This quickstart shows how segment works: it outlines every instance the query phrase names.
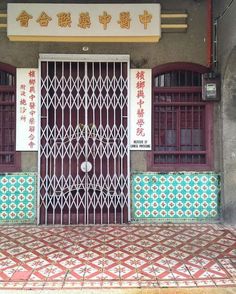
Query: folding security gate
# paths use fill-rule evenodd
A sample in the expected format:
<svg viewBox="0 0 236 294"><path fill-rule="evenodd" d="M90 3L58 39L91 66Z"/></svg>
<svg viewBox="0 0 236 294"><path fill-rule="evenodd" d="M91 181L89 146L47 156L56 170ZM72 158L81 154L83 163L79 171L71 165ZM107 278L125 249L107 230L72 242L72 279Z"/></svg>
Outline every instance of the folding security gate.
<svg viewBox="0 0 236 294"><path fill-rule="evenodd" d="M129 60L127 56L106 56L102 55L92 56L88 55L62 56L40 55L41 88L41 127L39 161L40 176L39 181L39 224L88 224L123 223L128 221L130 212L129 205L129 160L128 137L128 84Z"/></svg>

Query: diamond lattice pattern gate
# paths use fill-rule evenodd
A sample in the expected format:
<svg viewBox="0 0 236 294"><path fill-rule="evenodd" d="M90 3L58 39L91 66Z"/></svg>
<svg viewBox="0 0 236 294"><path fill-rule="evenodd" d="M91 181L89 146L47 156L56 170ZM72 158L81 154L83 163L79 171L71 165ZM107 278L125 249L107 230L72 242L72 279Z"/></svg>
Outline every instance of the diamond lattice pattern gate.
<svg viewBox="0 0 236 294"><path fill-rule="evenodd" d="M128 115L128 60L118 61L55 61L41 58L40 62L41 80L41 130L40 163L40 196L39 219L41 224L86 224L123 223L129 221L129 185Z"/></svg>

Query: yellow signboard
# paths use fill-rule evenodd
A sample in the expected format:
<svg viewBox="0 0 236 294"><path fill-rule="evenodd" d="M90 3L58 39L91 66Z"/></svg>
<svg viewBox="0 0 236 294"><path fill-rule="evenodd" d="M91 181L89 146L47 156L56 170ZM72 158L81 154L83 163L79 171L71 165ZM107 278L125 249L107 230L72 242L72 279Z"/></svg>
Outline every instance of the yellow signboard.
<svg viewBox="0 0 236 294"><path fill-rule="evenodd" d="M160 15L160 4L104 4L62 4L8 3L8 38L13 41L56 41L61 42L65 41L74 42L82 42L86 41L91 42L158 42L161 34Z"/></svg>

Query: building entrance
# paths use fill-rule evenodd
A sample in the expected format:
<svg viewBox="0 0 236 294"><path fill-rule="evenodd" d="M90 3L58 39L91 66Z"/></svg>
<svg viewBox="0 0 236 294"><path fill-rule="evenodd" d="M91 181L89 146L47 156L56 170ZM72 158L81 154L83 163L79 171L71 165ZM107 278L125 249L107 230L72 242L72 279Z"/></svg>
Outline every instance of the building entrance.
<svg viewBox="0 0 236 294"><path fill-rule="evenodd" d="M129 159L128 136L128 82L129 60L127 56L118 57L114 56L85 56L76 56L72 58L65 56L59 58L49 55L42 55L40 59L41 84L40 88L41 98L41 112L40 151L39 157L40 165L39 192L39 224L90 224L123 223L129 221Z"/></svg>

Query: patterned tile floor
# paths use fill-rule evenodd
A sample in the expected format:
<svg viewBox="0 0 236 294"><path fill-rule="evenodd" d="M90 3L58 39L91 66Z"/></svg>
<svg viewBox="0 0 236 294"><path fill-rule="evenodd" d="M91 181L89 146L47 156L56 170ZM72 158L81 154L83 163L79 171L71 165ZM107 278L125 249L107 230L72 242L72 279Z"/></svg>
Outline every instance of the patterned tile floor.
<svg viewBox="0 0 236 294"><path fill-rule="evenodd" d="M46 227L28 226L0 226L0 289L69 289L112 288L195 287L236 287L236 227L212 224L133 224L129 225L87 226Z"/></svg>

